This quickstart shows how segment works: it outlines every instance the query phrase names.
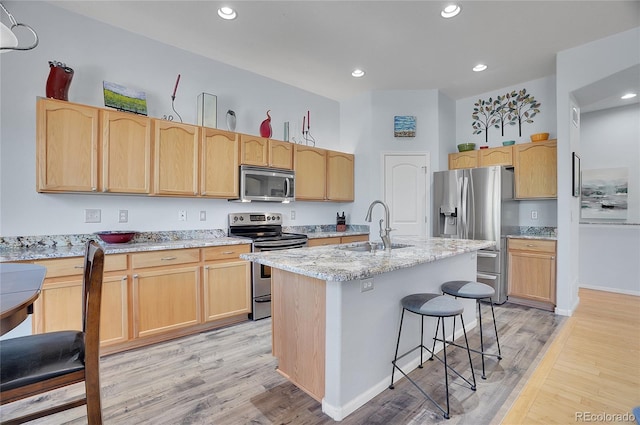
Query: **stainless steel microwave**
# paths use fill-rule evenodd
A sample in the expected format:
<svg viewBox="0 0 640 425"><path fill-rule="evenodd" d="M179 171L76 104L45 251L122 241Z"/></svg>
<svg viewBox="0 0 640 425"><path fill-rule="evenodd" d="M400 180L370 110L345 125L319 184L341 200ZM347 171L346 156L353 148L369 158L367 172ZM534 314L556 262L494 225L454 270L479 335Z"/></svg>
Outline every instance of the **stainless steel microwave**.
<svg viewBox="0 0 640 425"><path fill-rule="evenodd" d="M255 201L272 202L278 202L287 203L295 200L295 172L291 170L258 167L242 165L240 168L240 198L234 201L247 202Z"/></svg>

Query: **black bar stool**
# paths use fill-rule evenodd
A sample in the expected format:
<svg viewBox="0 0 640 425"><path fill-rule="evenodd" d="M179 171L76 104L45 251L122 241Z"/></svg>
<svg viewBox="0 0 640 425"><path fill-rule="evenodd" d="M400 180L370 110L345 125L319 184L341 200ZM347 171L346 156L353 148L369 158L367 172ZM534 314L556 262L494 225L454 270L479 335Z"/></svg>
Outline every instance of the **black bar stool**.
<svg viewBox="0 0 640 425"><path fill-rule="evenodd" d="M478 307L478 311L480 332L480 351L472 349L470 351L481 354L482 368L482 379L486 379L485 370L485 356L495 356L498 360L502 359L494 310L492 300L495 290L490 286L482 283L471 281L449 281L442 284L441 289L443 294L447 294L457 298L475 299ZM482 320L482 313L481 304L484 299L490 304L496 340L497 348L497 353L486 353L484 346ZM455 317L454 319L454 335L455 333ZM458 345L452 342L448 342L454 345Z"/></svg>
<svg viewBox="0 0 640 425"><path fill-rule="evenodd" d="M395 355L392 365L393 365L390 389L394 389L394 374L396 368L429 400L441 410L445 418L449 420L449 389L448 370L450 370L470 385L471 390L476 391L476 383L466 333L464 332L472 378L472 382L465 378L451 366L447 362L446 343L443 349L443 359L434 353L435 345L431 350L424 346L424 316L439 318L436 328L436 335L441 321L442 324L442 340L445 340L445 324L443 319L447 317L454 317L459 315L461 320L464 331L463 306L459 301L443 295L426 293L407 295L400 301L403 308L401 318ZM446 411L397 365L397 361L420 348L420 363L419 368L423 367L423 349L431 354L430 361L434 357L444 364L446 399ZM405 310L421 316L421 327L420 344L398 357L398 352Z"/></svg>

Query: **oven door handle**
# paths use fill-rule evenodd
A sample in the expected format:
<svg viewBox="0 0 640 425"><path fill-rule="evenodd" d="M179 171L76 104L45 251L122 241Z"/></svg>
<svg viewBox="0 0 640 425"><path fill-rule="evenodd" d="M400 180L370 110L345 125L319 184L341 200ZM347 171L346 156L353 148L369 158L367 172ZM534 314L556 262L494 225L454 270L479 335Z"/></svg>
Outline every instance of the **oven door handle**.
<svg viewBox="0 0 640 425"><path fill-rule="evenodd" d="M289 249L292 248L301 248L307 245L307 241L302 242L298 240L299 241L291 242L287 243L282 241L264 242L254 243L254 247L260 250L260 251Z"/></svg>

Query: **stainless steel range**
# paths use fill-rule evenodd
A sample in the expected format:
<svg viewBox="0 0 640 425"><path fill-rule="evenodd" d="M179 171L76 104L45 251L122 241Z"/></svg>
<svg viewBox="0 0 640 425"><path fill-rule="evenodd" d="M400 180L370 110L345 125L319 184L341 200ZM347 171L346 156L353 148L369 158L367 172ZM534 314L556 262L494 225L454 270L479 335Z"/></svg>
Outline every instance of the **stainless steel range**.
<svg viewBox="0 0 640 425"><path fill-rule="evenodd" d="M229 213L229 236L238 237L244 237L252 239L252 252L259 252L306 247L308 237L304 234L282 233L282 215L278 213L265 213ZM271 267L253 262L252 268L252 296L253 300L252 313L249 317L254 320L271 317Z"/></svg>

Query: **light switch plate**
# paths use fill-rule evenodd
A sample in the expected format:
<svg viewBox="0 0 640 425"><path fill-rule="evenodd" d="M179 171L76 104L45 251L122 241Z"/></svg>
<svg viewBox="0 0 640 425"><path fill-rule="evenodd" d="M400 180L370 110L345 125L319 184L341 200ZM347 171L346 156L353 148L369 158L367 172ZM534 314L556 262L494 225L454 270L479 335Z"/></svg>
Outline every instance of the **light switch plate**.
<svg viewBox="0 0 640 425"><path fill-rule="evenodd" d="M85 209L85 223L100 223L101 221L101 209Z"/></svg>

